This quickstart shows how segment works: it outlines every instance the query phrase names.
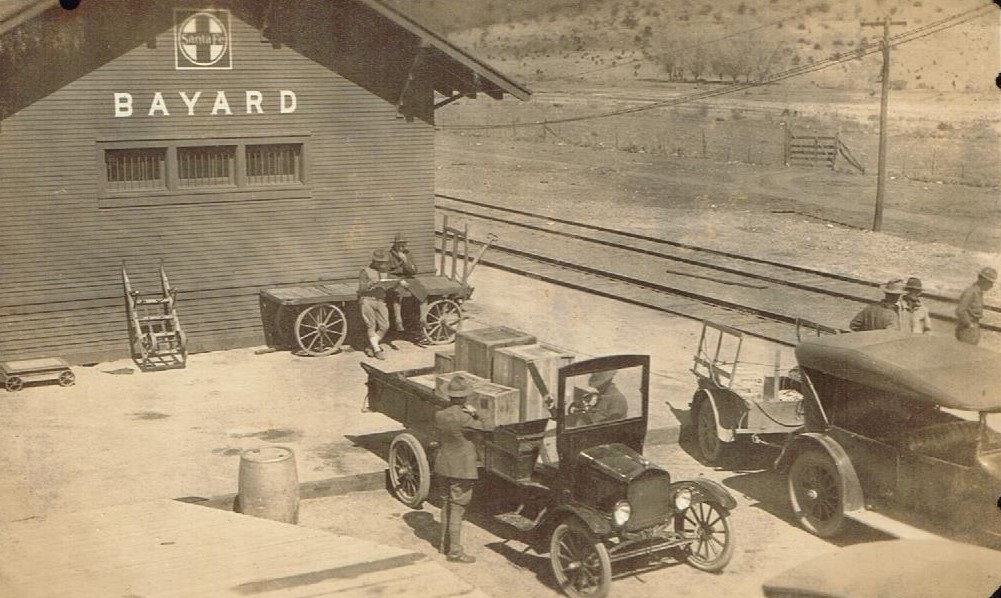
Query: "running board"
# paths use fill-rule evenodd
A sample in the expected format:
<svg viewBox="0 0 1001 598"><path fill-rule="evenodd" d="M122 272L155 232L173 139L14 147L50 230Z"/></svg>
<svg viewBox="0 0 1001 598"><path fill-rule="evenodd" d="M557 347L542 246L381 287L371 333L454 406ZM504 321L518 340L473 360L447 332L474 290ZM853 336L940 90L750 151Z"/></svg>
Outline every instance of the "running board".
<svg viewBox="0 0 1001 598"><path fill-rule="evenodd" d="M941 539L941 537L928 531L922 530L868 509L844 513L847 518L892 536L902 539Z"/></svg>

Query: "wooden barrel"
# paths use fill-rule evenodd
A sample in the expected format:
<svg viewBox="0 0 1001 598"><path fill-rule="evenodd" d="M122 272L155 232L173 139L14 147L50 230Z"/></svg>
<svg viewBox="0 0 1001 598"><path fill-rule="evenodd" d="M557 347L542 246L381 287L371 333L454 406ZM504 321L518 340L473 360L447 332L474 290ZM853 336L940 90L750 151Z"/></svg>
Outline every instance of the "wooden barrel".
<svg viewBox="0 0 1001 598"><path fill-rule="evenodd" d="M246 450L241 454L236 511L245 514L294 524L298 524L299 494L296 464L293 451L285 447L273 446L265 446Z"/></svg>

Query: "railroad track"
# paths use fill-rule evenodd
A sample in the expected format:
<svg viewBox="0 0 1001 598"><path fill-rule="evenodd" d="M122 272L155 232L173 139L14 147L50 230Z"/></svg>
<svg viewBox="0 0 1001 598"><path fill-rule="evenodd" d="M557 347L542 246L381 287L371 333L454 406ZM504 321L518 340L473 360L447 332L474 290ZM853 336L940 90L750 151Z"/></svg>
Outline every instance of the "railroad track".
<svg viewBox="0 0 1001 598"><path fill-rule="evenodd" d="M502 239L481 261L494 267L583 291L690 318L716 320L755 336L791 346L798 341L793 325L801 317L834 329L843 329L861 306L880 297L879 283L803 267L693 245L439 194L435 206L445 214L465 216L472 230L487 228ZM925 293L924 300L940 331L951 330L955 322L953 298ZM984 330L990 333L1001 332L1001 307L985 306Z"/></svg>

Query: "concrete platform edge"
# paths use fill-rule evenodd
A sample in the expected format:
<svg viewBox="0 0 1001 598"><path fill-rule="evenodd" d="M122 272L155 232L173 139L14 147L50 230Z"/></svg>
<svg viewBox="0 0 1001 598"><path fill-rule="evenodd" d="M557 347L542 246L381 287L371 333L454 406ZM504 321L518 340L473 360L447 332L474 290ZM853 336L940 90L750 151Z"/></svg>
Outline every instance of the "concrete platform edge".
<svg viewBox="0 0 1001 598"><path fill-rule="evenodd" d="M304 500L333 497L349 493L386 489L386 470L373 471L299 483L300 500ZM212 508L233 511L238 495L234 493L207 498L190 496L176 498L175 500ZM680 425L647 430L646 445L660 445L677 444L682 429Z"/></svg>

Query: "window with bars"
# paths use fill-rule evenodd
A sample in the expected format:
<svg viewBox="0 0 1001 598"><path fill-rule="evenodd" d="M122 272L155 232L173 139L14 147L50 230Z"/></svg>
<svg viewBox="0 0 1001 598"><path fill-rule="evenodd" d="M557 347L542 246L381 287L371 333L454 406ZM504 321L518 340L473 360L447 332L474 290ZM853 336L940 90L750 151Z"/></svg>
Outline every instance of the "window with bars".
<svg viewBox="0 0 1001 598"><path fill-rule="evenodd" d="M235 184L235 168L236 146L203 146L199 147L177 147L177 170L178 188L227 186Z"/></svg>
<svg viewBox="0 0 1001 598"><path fill-rule="evenodd" d="M108 189L114 191L137 191L166 189L166 148L136 148L134 149L110 149L105 151L106 180Z"/></svg>
<svg viewBox="0 0 1001 598"><path fill-rule="evenodd" d="M302 153L302 143L285 143L283 144L246 145L246 178L248 185L298 184L303 182Z"/></svg>

